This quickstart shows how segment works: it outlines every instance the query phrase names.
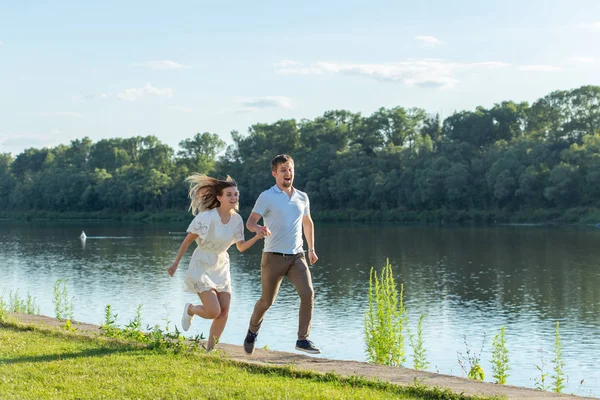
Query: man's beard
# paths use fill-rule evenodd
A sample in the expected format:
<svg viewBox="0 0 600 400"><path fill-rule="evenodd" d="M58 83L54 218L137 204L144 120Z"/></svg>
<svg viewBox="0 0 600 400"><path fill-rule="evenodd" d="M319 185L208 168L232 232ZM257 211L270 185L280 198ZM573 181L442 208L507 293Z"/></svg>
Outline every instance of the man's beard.
<svg viewBox="0 0 600 400"><path fill-rule="evenodd" d="M284 180L282 185L287 188L292 186L292 180Z"/></svg>

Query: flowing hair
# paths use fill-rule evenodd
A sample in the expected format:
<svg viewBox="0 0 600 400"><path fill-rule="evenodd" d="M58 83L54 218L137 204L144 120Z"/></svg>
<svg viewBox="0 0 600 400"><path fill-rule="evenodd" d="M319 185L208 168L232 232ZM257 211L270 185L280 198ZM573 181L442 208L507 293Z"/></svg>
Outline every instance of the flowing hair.
<svg viewBox="0 0 600 400"><path fill-rule="evenodd" d="M203 174L196 173L186 178L186 181L190 183L189 197L191 201L189 209L191 210L193 215L196 215L200 212L212 209L220 206L220 203L216 196L221 196L224 189L231 187L237 187L236 182L229 176L227 176L226 180L219 180ZM237 211L239 208L239 203L233 208Z"/></svg>

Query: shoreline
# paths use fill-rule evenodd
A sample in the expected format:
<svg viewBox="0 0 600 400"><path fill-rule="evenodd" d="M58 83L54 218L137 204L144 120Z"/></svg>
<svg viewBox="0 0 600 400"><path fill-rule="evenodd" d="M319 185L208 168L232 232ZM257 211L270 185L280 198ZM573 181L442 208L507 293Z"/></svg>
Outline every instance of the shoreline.
<svg viewBox="0 0 600 400"><path fill-rule="evenodd" d="M313 221L321 223L340 223L368 225L375 224L413 226L475 226L490 227L494 226L539 227L579 227L600 228L600 210L591 210L585 213L569 213L569 209L563 214L559 215L553 212L542 215L535 215L527 211L512 213L473 210L469 211L458 211L454 212L437 210L417 213L394 210L383 211L379 210L352 210L318 211L312 213ZM0 221L87 221L110 222L128 222L148 224L157 223L170 223L190 221L193 217L189 212L138 212L124 213L102 212L52 212L38 211L16 212L0 211ZM250 213L250 209L242 209L239 213L245 220Z"/></svg>
<svg viewBox="0 0 600 400"><path fill-rule="evenodd" d="M535 400L554 399L581 399L585 397L562 394L508 385L502 385L486 382L479 382L459 377L423 371L417 371L412 369L371 364L364 362L315 358L305 355L257 348L252 356L246 356L241 345L219 343L216 348L223 351L227 359L243 364L251 364L269 367L279 367L292 366L299 369L323 374L332 372L344 377L357 377L369 380L375 379L379 381L405 386L414 385L417 381L420 385L448 389L455 393L463 393L467 395L488 396L503 396L507 399ZM37 315L8 313L21 324L61 330L64 323L55 318ZM73 326L77 329L77 334L97 337L100 332L100 326L81 322L73 322Z"/></svg>

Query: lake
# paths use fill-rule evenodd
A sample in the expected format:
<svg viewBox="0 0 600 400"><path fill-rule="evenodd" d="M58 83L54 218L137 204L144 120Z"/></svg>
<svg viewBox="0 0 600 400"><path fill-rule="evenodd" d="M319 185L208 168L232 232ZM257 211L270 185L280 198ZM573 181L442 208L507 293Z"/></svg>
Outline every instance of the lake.
<svg viewBox="0 0 600 400"><path fill-rule="evenodd" d="M541 375L538 366L548 373L547 382L552 382L555 333L555 323L559 320L564 371L568 378L566 393L600 396L600 372L595 359L600 356L600 229L523 227L440 227L328 224L316 222L316 247L320 260L312 269L315 292L315 307L311 338L327 358L366 361L364 339L364 313L368 306L369 273L371 266L380 270L389 258L396 280L404 285L404 299L411 329L415 331L419 317L424 313L423 333L430 371L459 376L465 375L458 363L459 352L466 356L465 337L471 352L479 353L485 337L481 358L487 381L493 381L491 365L492 337L505 327L511 368L508 384L534 388ZM10 292L18 289L22 298L29 293L35 297L43 315L54 316L53 285L57 279L68 279L67 289L73 298L75 320L102 325L106 305L110 304L122 327L134 318L137 305L141 304L143 325L179 324L184 303L198 301L196 296L183 292L183 281L192 249L188 251L173 279L167 273L187 228L187 223L152 224L87 221L20 221L0 220L0 295L7 301ZM262 246L260 242L242 255L233 246L230 250L233 286L232 304L228 324L221 340L227 343L242 344L253 307L260 294L260 255ZM289 281L285 280L275 304L267 313L256 347L295 352L299 299ZM207 334L210 322L196 318L186 335ZM412 367L411 348L406 339L407 367ZM89 237L83 242L78 238L82 229Z"/></svg>

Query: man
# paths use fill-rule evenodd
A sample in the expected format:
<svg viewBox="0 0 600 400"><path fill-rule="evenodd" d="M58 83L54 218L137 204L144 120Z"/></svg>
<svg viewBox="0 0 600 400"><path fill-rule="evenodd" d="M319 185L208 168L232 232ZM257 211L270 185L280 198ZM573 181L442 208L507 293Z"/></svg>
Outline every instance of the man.
<svg viewBox="0 0 600 400"><path fill-rule="evenodd" d="M249 230L256 233L262 232L266 237L261 262L262 295L256 304L250 320L249 329L244 342L244 349L247 354L253 354L256 338L266 312L274 302L284 276L287 276L295 287L300 297L298 338L295 349L312 354L319 354L320 351L309 339L314 301L314 294L310 272L303 249L302 231L307 241L309 262L312 266L318 259L314 246L314 225L310 215L310 208L308 196L292 186L294 177L294 162L291 156L285 154L276 156L271 162L271 168L276 184L260 194L246 225ZM265 226L260 226L258 222L262 218Z"/></svg>

